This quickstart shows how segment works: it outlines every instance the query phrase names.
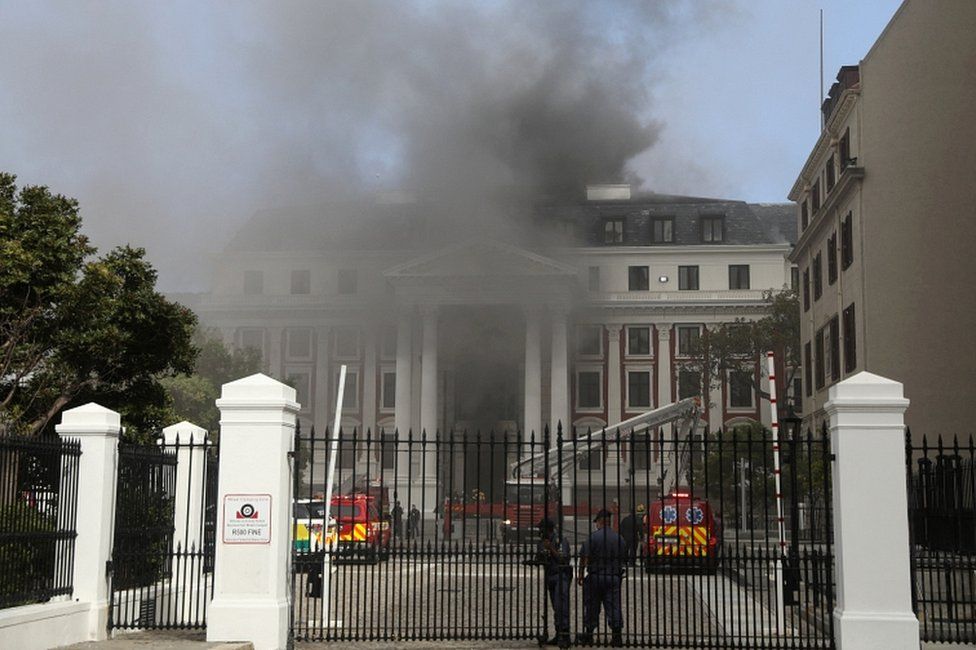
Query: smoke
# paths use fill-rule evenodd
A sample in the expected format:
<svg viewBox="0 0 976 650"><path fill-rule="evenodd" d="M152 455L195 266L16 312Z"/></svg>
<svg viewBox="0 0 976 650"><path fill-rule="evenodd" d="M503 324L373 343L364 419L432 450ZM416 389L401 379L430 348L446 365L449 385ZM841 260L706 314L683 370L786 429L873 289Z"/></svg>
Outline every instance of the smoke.
<svg viewBox="0 0 976 650"><path fill-rule="evenodd" d="M381 190L407 188L419 195L436 196L457 226L496 227L495 216L514 212L519 199L578 195L587 182L643 182L627 164L657 143L665 121L655 110L653 90L664 71L655 67L662 49L694 32L698 19L718 3L629 1L581 2L491 2L350 0L345 2L3 3L0 7L0 57L7 63L0 72L0 168L20 174L21 182L43 183L81 200L86 230L101 247L127 241L147 247L167 289L206 288L206 262L257 209L313 205Z"/></svg>

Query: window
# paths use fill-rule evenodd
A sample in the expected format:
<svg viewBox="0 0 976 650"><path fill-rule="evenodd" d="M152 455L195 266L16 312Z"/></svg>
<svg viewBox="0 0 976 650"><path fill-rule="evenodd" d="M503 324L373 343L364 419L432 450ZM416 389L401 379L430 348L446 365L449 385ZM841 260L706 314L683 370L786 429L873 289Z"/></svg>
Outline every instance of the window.
<svg viewBox="0 0 976 650"><path fill-rule="evenodd" d="M396 467L397 433L383 433L381 440L381 470L393 469Z"/></svg>
<svg viewBox="0 0 976 650"><path fill-rule="evenodd" d="M678 269L679 290L699 290L699 267L697 266L679 266Z"/></svg>
<svg viewBox="0 0 976 650"><path fill-rule="evenodd" d="M600 291L600 267L596 266L590 266L588 270L588 287L589 291Z"/></svg>
<svg viewBox="0 0 976 650"><path fill-rule="evenodd" d="M577 372L577 409L598 409L602 408L602 389L601 372L597 370L587 370Z"/></svg>
<svg viewBox="0 0 976 650"><path fill-rule="evenodd" d="M309 370L300 370L286 369L285 375L287 383L295 389L296 393L296 400L301 406L302 411L309 411L311 406L310 389L311 379Z"/></svg>
<svg viewBox="0 0 976 650"><path fill-rule="evenodd" d="M816 333L815 340L815 364L816 386L819 389L823 388L825 384L824 351L824 330L822 329Z"/></svg>
<svg viewBox="0 0 976 650"><path fill-rule="evenodd" d="M829 195L835 184L835 174L834 157L832 153L825 166L826 186L826 190Z"/></svg>
<svg viewBox="0 0 976 650"><path fill-rule="evenodd" d="M628 266L628 289L631 291L647 291L649 288L649 267L645 266Z"/></svg>
<svg viewBox="0 0 976 650"><path fill-rule="evenodd" d="M359 333L358 329L350 327L338 327L333 331L334 343L334 353L337 358L355 359L359 357Z"/></svg>
<svg viewBox="0 0 976 650"><path fill-rule="evenodd" d="M651 356L650 326L627 326L627 355L632 356Z"/></svg>
<svg viewBox="0 0 976 650"><path fill-rule="evenodd" d="M343 410L358 408L358 371L351 371L347 369L346 378L344 389L342 405ZM338 386L340 373L337 373L335 377L335 385Z"/></svg>
<svg viewBox="0 0 976 650"><path fill-rule="evenodd" d="M793 380L792 392L793 402L793 406L796 413L802 413L803 411L802 382L803 383L800 377L794 377Z"/></svg>
<svg viewBox="0 0 976 650"><path fill-rule="evenodd" d="M678 342L677 354L681 356L689 356L695 354L699 348L701 333L699 326L696 325L692 326L677 326Z"/></svg>
<svg viewBox="0 0 976 650"><path fill-rule="evenodd" d="M600 470L602 466L602 459L604 451L602 444L596 444L589 447L589 451L582 451L584 443L580 443L579 461L578 468L581 470ZM585 436L586 430L580 432L580 437Z"/></svg>
<svg viewBox="0 0 976 650"><path fill-rule="evenodd" d="M838 380L840 376L840 358L839 335L839 321L836 315L831 320L828 325L829 341L829 375L832 381Z"/></svg>
<svg viewBox="0 0 976 650"><path fill-rule="evenodd" d="M850 155L850 130L848 126L839 142L838 151L839 149L840 166L842 171L852 164L852 161Z"/></svg>
<svg viewBox="0 0 976 650"><path fill-rule="evenodd" d="M806 392L807 396L812 396L812 390L813 384L812 380L813 374L813 370L811 348L811 343L807 342L804 346L804 382L806 386Z"/></svg>
<svg viewBox="0 0 976 650"><path fill-rule="evenodd" d="M248 295L255 295L263 293L264 283L263 271L258 270L246 270L244 273L244 293Z"/></svg>
<svg viewBox="0 0 976 650"><path fill-rule="evenodd" d="M338 274L337 290L339 294L349 295L357 293L358 283L357 271L354 269L339 269Z"/></svg>
<svg viewBox="0 0 976 650"><path fill-rule="evenodd" d="M240 347L243 349L252 349L256 351L263 357L264 347L264 329L245 329L241 330Z"/></svg>
<svg viewBox="0 0 976 650"><path fill-rule="evenodd" d="M627 403L629 408L647 408L651 406L651 375L650 371L645 371L628 371L627 376L628 380L627 391Z"/></svg>
<svg viewBox="0 0 976 650"><path fill-rule="evenodd" d="M814 298L815 301L819 299L822 295L822 256L821 252L818 252L813 261L813 276Z"/></svg>
<svg viewBox="0 0 976 650"><path fill-rule="evenodd" d="M836 282L838 274L837 263L837 236L836 231L828 238L827 245L827 262L828 284L832 285Z"/></svg>
<svg viewBox="0 0 976 650"><path fill-rule="evenodd" d="M621 218L614 218L610 219L605 219L603 225L603 240L605 244L620 244L624 242L624 233L625 219Z"/></svg>
<svg viewBox="0 0 976 650"><path fill-rule="evenodd" d="M286 357L290 360L311 360L312 354L312 330L308 328L291 328L286 331Z"/></svg>
<svg viewBox="0 0 976 650"><path fill-rule="evenodd" d="M290 293L294 295L305 294L310 294L310 271L306 269L307 270L292 270L291 273Z"/></svg>
<svg viewBox="0 0 976 650"><path fill-rule="evenodd" d="M750 289L749 265L729 265L729 290L744 289Z"/></svg>
<svg viewBox="0 0 976 650"><path fill-rule="evenodd" d="M651 469L653 465L654 456L652 439L649 433L634 433L632 436L632 463L631 467L636 470L642 470Z"/></svg>
<svg viewBox="0 0 976 650"><path fill-rule="evenodd" d="M701 218L701 241L707 243L720 243L724 241L724 217L718 216L707 216Z"/></svg>
<svg viewBox="0 0 976 650"><path fill-rule="evenodd" d="M842 269L845 270L850 267L853 262L853 235L852 212L848 212L842 222L841 233L841 257Z"/></svg>
<svg viewBox="0 0 976 650"><path fill-rule="evenodd" d="M729 372L729 404L730 408L753 408L753 373L748 371L734 370Z"/></svg>
<svg viewBox="0 0 976 650"><path fill-rule="evenodd" d="M382 372L381 391L381 410L392 410L395 408L396 386L396 372L391 370Z"/></svg>
<svg viewBox="0 0 976 650"><path fill-rule="evenodd" d="M652 222L652 243L673 243L673 217L667 217L665 218L655 218Z"/></svg>
<svg viewBox="0 0 976 650"><path fill-rule="evenodd" d="M338 450L338 456L336 460L337 469L352 469L355 467L356 453L355 447L352 441L353 433L348 431L340 431L339 435Z"/></svg>
<svg viewBox="0 0 976 650"><path fill-rule="evenodd" d="M683 370L678 371L678 400L701 395L701 373L694 370Z"/></svg>
<svg viewBox="0 0 976 650"><path fill-rule="evenodd" d="M820 187L820 183L819 178L813 185L811 189L811 210L814 216L819 209L821 205Z"/></svg>
<svg viewBox="0 0 976 650"><path fill-rule="evenodd" d="M798 267L794 266L790 270L790 287L793 292L798 292L799 288L799 271Z"/></svg>
<svg viewBox="0 0 976 650"><path fill-rule="evenodd" d="M803 299L804 311L808 311L810 307L810 278L809 267L803 271Z"/></svg>
<svg viewBox="0 0 976 650"><path fill-rule="evenodd" d="M801 230L804 230L808 227L809 223L808 204L806 200L803 200L800 205L801 209Z"/></svg>
<svg viewBox="0 0 976 650"><path fill-rule="evenodd" d="M843 311L844 363L844 369L845 373L850 373L854 371L857 365L856 351L855 307L853 303Z"/></svg>
<svg viewBox="0 0 976 650"><path fill-rule="evenodd" d="M577 353L581 356L598 356L602 355L602 338L603 330L602 326L596 325L582 325L577 327Z"/></svg>

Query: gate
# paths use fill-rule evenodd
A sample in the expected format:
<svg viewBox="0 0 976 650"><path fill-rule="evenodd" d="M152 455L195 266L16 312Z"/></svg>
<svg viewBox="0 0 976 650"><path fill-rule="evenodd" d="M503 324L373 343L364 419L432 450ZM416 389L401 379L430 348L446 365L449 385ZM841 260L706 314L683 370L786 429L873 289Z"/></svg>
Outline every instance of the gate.
<svg viewBox="0 0 976 650"><path fill-rule="evenodd" d="M120 444L113 551L108 570L111 580L109 618L109 629L193 629L206 627L206 611L213 594L212 574L214 565L218 447L207 440L183 442L178 439L172 444L146 445Z"/></svg>
<svg viewBox="0 0 976 650"><path fill-rule="evenodd" d="M781 442L785 539L780 539L776 505L773 440L759 426L688 437L666 426L648 431L587 432L524 437L516 433L453 432L428 436L297 433L293 462L295 491L293 527L291 631L296 640L346 641L541 639L553 636L553 617L537 555L539 519L550 517L569 543L575 577L581 544L592 533L595 513L609 509L613 526L628 543L621 592L624 645L672 647L832 648L834 596L830 482L831 457L826 433L794 433ZM569 600L571 632L584 632L584 590L573 579ZM336 518L335 542L325 515L326 470L333 445L337 455L331 512ZM610 630L601 614L594 641L609 644Z"/></svg>

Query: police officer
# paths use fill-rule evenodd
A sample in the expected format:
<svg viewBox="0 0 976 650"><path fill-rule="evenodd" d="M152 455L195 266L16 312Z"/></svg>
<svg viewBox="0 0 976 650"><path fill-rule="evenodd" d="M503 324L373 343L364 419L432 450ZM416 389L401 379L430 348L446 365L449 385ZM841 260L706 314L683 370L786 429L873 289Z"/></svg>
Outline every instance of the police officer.
<svg viewBox="0 0 976 650"><path fill-rule="evenodd" d="M601 603L612 632L612 647L623 647L622 636L623 620L621 606L621 587L624 571L624 563L627 556L626 542L610 527L611 512L602 508L593 520L597 528L583 544L580 553L580 563L577 583L583 586L584 609L583 622L584 629L577 637L577 644L592 644L593 635L598 625Z"/></svg>
<svg viewBox="0 0 976 650"><path fill-rule="evenodd" d="M570 564L570 552L568 543L557 530L554 521L546 516L539 523L540 540L537 551L537 558L544 568L545 584L554 615L555 636L545 643L552 645L558 645L561 649L570 647L569 610L569 592L572 579L572 568Z"/></svg>

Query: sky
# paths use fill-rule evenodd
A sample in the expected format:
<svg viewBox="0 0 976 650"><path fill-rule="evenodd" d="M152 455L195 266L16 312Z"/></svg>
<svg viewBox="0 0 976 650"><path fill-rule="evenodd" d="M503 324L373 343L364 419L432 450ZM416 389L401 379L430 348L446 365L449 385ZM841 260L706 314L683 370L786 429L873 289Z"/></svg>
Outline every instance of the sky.
<svg viewBox="0 0 976 650"><path fill-rule="evenodd" d="M0 170L16 173L21 184L41 184L80 200L85 231L102 250L124 242L145 247L166 291L206 290L214 256L245 221L260 209L320 204L351 193L403 188L446 193L466 202L486 201L498 187L523 183L555 192L589 182L629 181L648 191L771 202L784 201L819 132L819 9L825 16L824 82L827 89L840 65L858 63L893 15L901 0L608 0L524 3L513 0L376 0L303 2L197 2L0 0Z"/></svg>

